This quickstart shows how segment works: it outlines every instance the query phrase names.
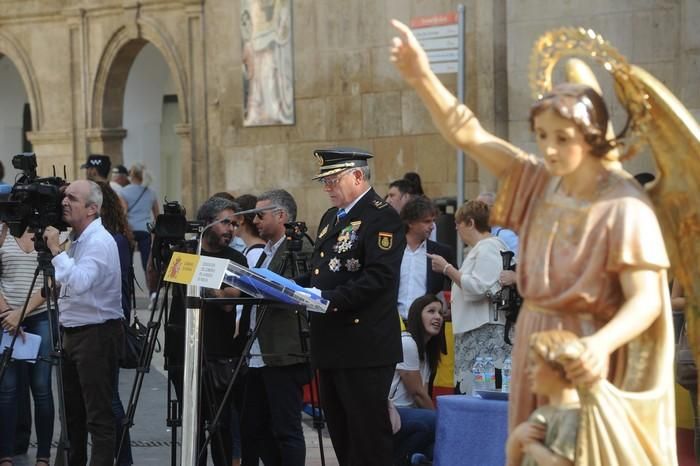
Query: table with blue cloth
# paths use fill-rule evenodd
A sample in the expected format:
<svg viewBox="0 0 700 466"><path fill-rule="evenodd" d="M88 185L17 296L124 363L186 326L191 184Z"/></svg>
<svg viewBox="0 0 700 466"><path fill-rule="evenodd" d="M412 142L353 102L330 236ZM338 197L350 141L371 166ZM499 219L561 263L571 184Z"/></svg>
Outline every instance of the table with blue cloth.
<svg viewBox="0 0 700 466"><path fill-rule="evenodd" d="M434 453L434 466L477 466L502 466L505 462L505 446L507 438L508 420L508 401L489 400L462 395L437 396L437 414L436 435Z"/></svg>

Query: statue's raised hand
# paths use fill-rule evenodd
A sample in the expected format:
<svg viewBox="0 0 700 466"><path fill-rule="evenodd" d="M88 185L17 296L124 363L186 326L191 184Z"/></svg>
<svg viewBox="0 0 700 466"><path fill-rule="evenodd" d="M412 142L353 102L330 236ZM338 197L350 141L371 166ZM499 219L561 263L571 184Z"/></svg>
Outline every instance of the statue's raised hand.
<svg viewBox="0 0 700 466"><path fill-rule="evenodd" d="M401 75L409 84L413 85L431 73L430 67L427 55L409 28L404 24L396 20L391 20L391 24L399 32L399 36L392 38L391 56L390 60L394 63L397 69Z"/></svg>

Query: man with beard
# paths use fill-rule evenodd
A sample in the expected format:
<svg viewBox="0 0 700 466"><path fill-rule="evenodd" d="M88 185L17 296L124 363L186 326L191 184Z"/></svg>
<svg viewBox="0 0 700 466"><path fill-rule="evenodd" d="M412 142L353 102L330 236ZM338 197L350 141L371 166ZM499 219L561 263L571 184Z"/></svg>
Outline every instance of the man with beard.
<svg viewBox="0 0 700 466"><path fill-rule="evenodd" d="M236 323L236 314L232 305L206 304L202 309L202 332L203 350L205 362L201 379L203 383L199 403L199 446L203 444L205 432L204 421L213 419L216 409L222 401L228 380L219 380L216 374L222 374L239 355L234 342ZM208 227L202 238L201 255L228 259L245 266L247 261L243 255L229 247L237 224L235 218L236 204L223 198L211 197L198 209L197 220ZM165 349L168 370L180 404L194 402L191 400L183 400L183 364L184 360L186 291L183 285L174 286L170 318L166 332ZM232 462L230 423L230 405L231 401L230 397L211 444L212 460L216 466L230 466ZM224 285L220 290L204 289L204 296L209 297L237 297L241 294L237 289ZM202 455L199 465L206 466L206 455Z"/></svg>

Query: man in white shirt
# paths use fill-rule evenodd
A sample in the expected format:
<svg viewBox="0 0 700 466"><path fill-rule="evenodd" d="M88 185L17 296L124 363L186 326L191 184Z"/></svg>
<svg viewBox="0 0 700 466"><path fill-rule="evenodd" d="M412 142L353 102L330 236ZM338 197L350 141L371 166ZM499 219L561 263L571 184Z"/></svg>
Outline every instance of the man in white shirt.
<svg viewBox="0 0 700 466"><path fill-rule="evenodd" d="M113 387L123 343L123 311L121 305L121 275L117 245L112 236L103 226L99 217L102 201L102 190L94 181L80 180L72 183L67 187L63 201L63 219L72 227L70 248L66 251L61 250L58 230L52 227L45 229L44 239L52 254L56 280L61 286L58 302L60 323L63 334L63 378L66 420L70 442L69 466L87 465L87 433L91 436L92 446L90 466L112 466L116 438L115 423L112 409Z"/></svg>
<svg viewBox="0 0 700 466"><path fill-rule="evenodd" d="M244 309L240 324L242 329L254 329L263 312L258 334L251 348L242 416L242 442L246 459L251 451L268 466L303 466L305 462L305 443L301 419L303 396L303 385L310 380L310 369L305 358L301 353L303 348L300 339L300 330L308 328L305 314L298 315L297 310L287 307L258 306ZM288 246L285 223L296 221L297 204L289 192L277 189L259 195L255 208L260 209L276 205L280 209L258 212L254 221L260 235L267 242L256 265L291 278L293 274L293 258L287 251Z"/></svg>
<svg viewBox="0 0 700 466"><path fill-rule="evenodd" d="M429 260L426 254L437 254L444 258L451 264L456 267L455 254L454 249L445 244L432 241L429 238L433 230L436 213L436 208L430 199L424 196L416 196L406 203L401 211L400 216L406 230L406 245L401 264L401 274L399 283L398 302L397 306L399 313L404 321L408 318L408 310L415 299L429 293L436 295L442 291L449 289L450 283L441 273L433 271Z"/></svg>

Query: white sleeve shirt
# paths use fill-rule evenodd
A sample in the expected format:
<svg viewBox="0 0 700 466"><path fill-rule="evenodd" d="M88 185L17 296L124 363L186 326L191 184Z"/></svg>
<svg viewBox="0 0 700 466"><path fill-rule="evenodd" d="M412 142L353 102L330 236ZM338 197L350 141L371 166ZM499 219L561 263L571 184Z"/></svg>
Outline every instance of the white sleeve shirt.
<svg viewBox="0 0 700 466"><path fill-rule="evenodd" d="M98 218L91 222L78 238L74 239L68 250L57 255L52 260L55 270L55 276L61 287L58 303L60 324L65 327L76 327L93 324L99 324L108 320L123 319L124 315L121 304L121 272L117 245L111 234L102 225L101 219Z"/></svg>
<svg viewBox="0 0 700 466"><path fill-rule="evenodd" d="M408 245L405 248L401 264L398 297L398 311L403 319L407 319L409 309L414 300L419 297L425 295L427 287L427 242L425 241L413 252Z"/></svg>

